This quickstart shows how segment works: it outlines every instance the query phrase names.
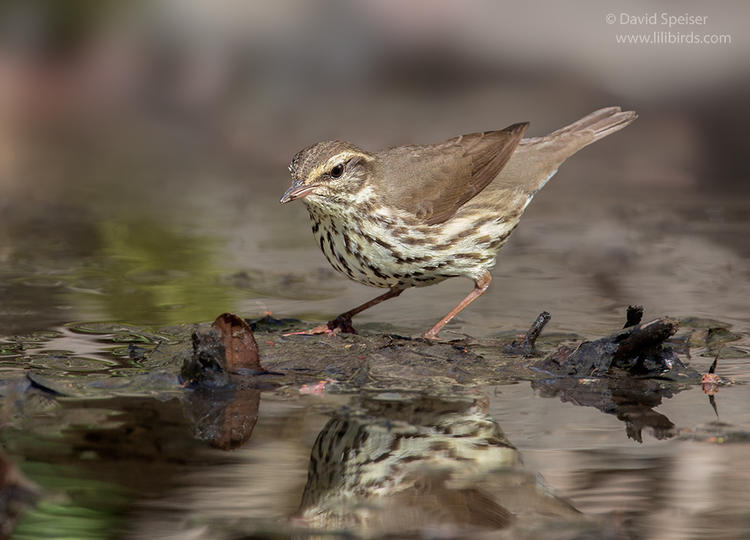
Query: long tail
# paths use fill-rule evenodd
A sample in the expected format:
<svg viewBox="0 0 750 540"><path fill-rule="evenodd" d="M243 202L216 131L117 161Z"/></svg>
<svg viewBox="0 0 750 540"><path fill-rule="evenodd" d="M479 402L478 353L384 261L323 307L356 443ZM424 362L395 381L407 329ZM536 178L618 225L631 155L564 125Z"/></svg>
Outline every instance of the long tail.
<svg viewBox="0 0 750 540"><path fill-rule="evenodd" d="M638 117L634 111L622 111L620 107L609 107L595 111L571 124L553 132L541 139L560 144L561 148L565 155L563 160L588 145L626 127Z"/></svg>
<svg viewBox="0 0 750 540"><path fill-rule="evenodd" d="M542 137L523 139L507 165L493 183L499 189L510 186L521 184L528 193L535 193L544 186L565 160L586 146L624 128L637 118L635 111L623 111L618 107L609 107L595 111L571 124Z"/></svg>

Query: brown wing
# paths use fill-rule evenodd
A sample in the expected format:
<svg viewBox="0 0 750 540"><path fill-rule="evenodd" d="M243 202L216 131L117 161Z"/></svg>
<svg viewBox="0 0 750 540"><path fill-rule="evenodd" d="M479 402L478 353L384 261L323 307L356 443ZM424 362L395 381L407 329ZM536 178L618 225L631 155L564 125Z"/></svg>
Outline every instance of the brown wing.
<svg viewBox="0 0 750 540"><path fill-rule="evenodd" d="M452 217L460 207L479 193L493 181L510 158L522 138L529 123L519 123L502 130L463 135L434 145L400 147L380 152L378 161L383 185L376 187L388 205L413 213L416 218L430 225L442 223Z"/></svg>

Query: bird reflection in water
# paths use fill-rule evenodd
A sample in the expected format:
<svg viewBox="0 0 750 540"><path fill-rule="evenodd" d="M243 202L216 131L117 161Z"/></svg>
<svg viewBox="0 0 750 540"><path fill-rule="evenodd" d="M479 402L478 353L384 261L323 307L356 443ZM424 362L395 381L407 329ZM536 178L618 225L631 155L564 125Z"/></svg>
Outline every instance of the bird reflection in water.
<svg viewBox="0 0 750 540"><path fill-rule="evenodd" d="M363 534L418 534L429 530L464 534L474 530L493 530L509 528L519 519L534 514L567 518L581 515L567 503L553 496L537 477L522 468L519 452L507 439L499 426L488 414L488 399L483 396L471 395L440 397L417 394L383 393L361 397L357 403L336 412L319 434L312 449L307 480L298 516L310 527L316 529L348 529Z"/></svg>

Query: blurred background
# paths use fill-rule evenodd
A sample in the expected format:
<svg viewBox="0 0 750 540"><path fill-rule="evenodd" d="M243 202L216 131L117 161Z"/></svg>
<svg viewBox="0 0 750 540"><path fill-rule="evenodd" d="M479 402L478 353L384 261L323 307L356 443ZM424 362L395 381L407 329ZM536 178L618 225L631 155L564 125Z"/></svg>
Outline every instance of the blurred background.
<svg viewBox="0 0 750 540"><path fill-rule="evenodd" d="M649 315L710 316L748 327L748 233L750 49L746 31L750 10L748 2L631 2L346 1L136 0L4 0L0 6L0 336L39 330L75 320L111 320L153 326L213 319L219 312L234 311L250 317L266 313L324 320L378 293L334 274L314 243L303 205L277 205L288 184L287 164L296 150L320 140L340 137L372 150L398 144L435 142L456 135L530 120L530 136L544 135L600 107L618 105L641 114L633 126L579 153L540 194L500 257L491 291L453 326L476 335L528 324L541 309L550 309L558 328L593 332L619 322L627 303L643 303ZM414 332L427 328L471 288L469 282L453 280L388 303L362 316L362 321L385 321ZM694 33L713 41L666 43L618 43L621 34L651 36L656 32ZM671 16L692 15L703 21L670 26L631 20L663 12Z"/></svg>

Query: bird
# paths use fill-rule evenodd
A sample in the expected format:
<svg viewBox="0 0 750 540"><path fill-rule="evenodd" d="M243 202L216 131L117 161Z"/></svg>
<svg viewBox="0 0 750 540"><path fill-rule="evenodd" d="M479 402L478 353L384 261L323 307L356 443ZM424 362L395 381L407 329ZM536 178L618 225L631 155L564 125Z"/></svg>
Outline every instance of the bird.
<svg viewBox="0 0 750 540"><path fill-rule="evenodd" d="M459 313L488 289L498 252L518 225L520 218L535 195L554 175L565 160L586 146L626 127L638 117L634 111L624 111L619 107L608 107L595 111L572 123L545 136L524 138L529 122L516 123L502 130L465 134L435 144L399 146L375 152L369 152L347 141L333 140L316 143L298 152L288 166L293 182L279 201L283 204L302 198L312 222L312 232L325 256L334 269L355 281L370 286L388 289L385 293L338 316L327 323L303 333L353 332L352 317L373 306L400 295L407 288L432 285L454 277L465 277L474 281L474 288L456 306L421 336L428 340L437 340L439 331Z"/></svg>

